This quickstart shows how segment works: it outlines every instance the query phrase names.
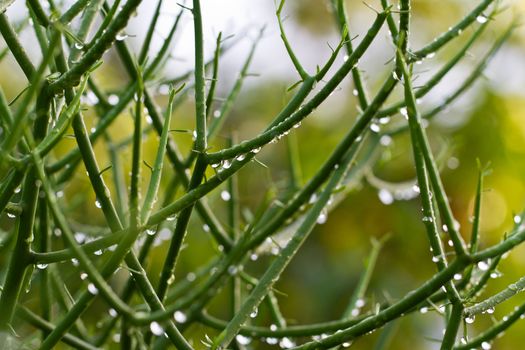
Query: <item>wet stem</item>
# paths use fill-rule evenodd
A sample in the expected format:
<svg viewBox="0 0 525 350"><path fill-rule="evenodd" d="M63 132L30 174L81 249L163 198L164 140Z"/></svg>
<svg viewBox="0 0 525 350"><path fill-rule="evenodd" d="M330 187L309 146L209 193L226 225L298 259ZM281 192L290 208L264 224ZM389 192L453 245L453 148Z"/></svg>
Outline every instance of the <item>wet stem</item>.
<svg viewBox="0 0 525 350"><path fill-rule="evenodd" d="M0 256L7 261L0 297L0 342L25 330L28 323L41 332L40 349L54 349L60 341L79 349L106 348L112 340L124 348L137 347L193 349L197 341L186 330L197 323L218 333L201 341L212 349L241 348L261 338L268 344L297 349L347 348L356 339L386 326L375 347L381 350L396 331L397 320L419 310L445 312L445 329L440 349L489 348L496 337L520 319L525 310L523 305L475 337L457 339L479 313L492 313L495 307L525 288L523 277L492 296L479 298L503 256L525 240L525 231L520 223L500 243L479 251L481 200L485 172L481 167L469 247L457 226L426 132L426 124L470 87L517 26L515 21L497 38L466 79L443 103L423 112L417 102L436 87L476 44L499 12L498 1L482 0L452 27L418 50L411 49L411 0L400 0L397 10L386 0L365 34L355 40L349 31L353 21L342 0L331 0L334 23L341 37L328 59L309 73L286 33L285 12L289 9L284 0L276 5L276 27L298 80L290 84L290 97L276 116L255 136L244 139L231 120L239 102L239 97L264 34L263 28L253 41L239 74L224 101L219 101L222 57L231 46L221 32L216 37L216 50L209 61L204 48L206 21L199 0L181 6L161 47L155 51L152 44L164 13L163 0L158 0L139 52L136 56L127 43L126 25L136 13L141 0L107 2L78 0L68 8L32 1L26 3L32 29L43 53L41 62L36 65L19 40L20 26L14 24L6 13L0 14L0 31L9 51L27 79L27 88L16 103L8 103L0 88L0 210L15 221L0 246ZM368 289L387 239L373 239L369 258L341 316L334 321L288 326L276 285L316 226L325 223L331 210L350 193L344 187L363 180L364 173L371 184L385 184L371 173L387 138L409 131L418 188L417 195L423 210L422 225L425 229L437 272L401 299L372 304ZM301 127L318 107L324 105L346 79L352 79L359 108L355 121L311 178L303 180L298 135L288 138L288 168L290 188L286 194L268 193L252 213L244 208L239 178L245 165L259 163L259 152ZM368 88L358 64L388 25L393 61L388 75L376 92ZM105 222L80 224L70 218L70 200L63 190L74 183L80 167L87 171L87 178ZM158 76L167 62L173 42L187 15L193 23L195 60L193 70L169 80ZM194 222L202 222L216 251L208 263L184 277L176 266ZM413 88L414 63L434 56L467 29L478 26L450 59L418 89ZM108 92L98 80L105 53L112 48L131 83L120 90ZM194 104L194 131L173 129L172 117L188 95ZM81 317L97 297L103 299L108 310L95 328L85 325ZM113 138L115 121L131 103L132 133L116 143ZM225 288L229 291L229 321L210 315L207 308ZM82 281L70 288L55 265L72 262ZM147 163L143 142L150 135L159 136L153 164ZM267 251L273 252L259 277L245 268ZM193 145L187 155L180 151L179 132L194 134ZM72 128L74 144L65 156L56 150ZM155 258L162 261L161 277L153 276L148 266ZM229 143L221 148L220 136L227 126L235 130ZM28 302L24 292L39 289L40 306ZM259 308L267 310L273 324L261 327ZM405 116L408 121L394 127L387 124L397 113ZM384 187L378 190L388 205L397 198ZM156 257L155 246L169 240L165 256ZM104 165L96 142L111 156L111 165ZM403 89L403 98L393 103L387 102L396 88ZM123 275L124 288L115 288L115 274ZM99 117L90 131L86 125L92 113ZM443 245L441 227L451 244L451 252ZM120 154L129 149L132 156L128 165ZM167 105L163 105L162 90L168 91ZM219 190L222 201L214 200ZM78 19L78 27L69 24Z"/></svg>

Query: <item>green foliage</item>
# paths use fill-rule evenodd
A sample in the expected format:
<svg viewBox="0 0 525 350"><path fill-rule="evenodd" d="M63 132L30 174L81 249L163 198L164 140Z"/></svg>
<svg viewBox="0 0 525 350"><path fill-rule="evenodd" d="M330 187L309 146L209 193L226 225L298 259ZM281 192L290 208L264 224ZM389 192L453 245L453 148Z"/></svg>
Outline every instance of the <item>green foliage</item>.
<svg viewBox="0 0 525 350"><path fill-rule="evenodd" d="M489 282L502 257L525 240L522 217L517 215L515 227L502 241L480 251L480 227L483 181L487 172L480 164L471 235L460 228L448 198L426 130L429 121L449 106L478 79L489 62L518 25L515 21L501 32L461 84L440 103L423 112L417 100L431 92L475 46L501 10L498 1L483 0L446 31L418 50L411 49L412 2L401 0L395 9L385 0L365 34L354 41L343 0L330 1L340 39L327 60L309 73L287 36L283 14L288 9L284 0L276 5L276 19L282 42L298 77L285 92L291 96L281 110L254 136L238 143L235 125L226 145L216 138L233 117L244 82L264 31L259 32L225 101L215 98L221 60L230 46L219 32L212 60L205 60L201 3L195 0L174 18L167 38L155 55L148 57L154 31L158 30L163 0L159 0L137 58L126 42L125 28L141 1L78 0L68 8L60 8L50 1L46 9L37 0L26 3L43 58L37 66L21 45L17 26L3 12L0 16L0 31L11 54L27 78L27 88L10 104L0 89L0 210L15 222L2 225L0 251L3 279L0 301L0 339L7 348L21 346L54 349L60 341L76 349L118 348L191 349L205 346L214 349L246 349L278 344L281 348L324 349L344 347L374 331L381 330L375 349L385 349L404 315L432 310L444 315L445 329L440 349L485 348L525 313L525 303L475 337L467 337L468 326L477 314L493 312L494 307L525 289L523 278L490 297L479 299L480 292ZM422 219L436 272L405 296L374 303L369 291L387 238L373 239L368 260L338 320L290 326L276 285L286 280L285 270L301 250L316 226L325 223L329 212L349 198L353 186L366 178L370 184L380 186L380 200L391 203L396 186L376 178L371 169L386 152L383 146L402 133L407 135L417 178L411 190L422 206ZM308 146L297 141L294 134L346 79L352 79L360 109L356 119L306 182L299 155ZM263 166L258 153L278 142L286 143L287 177L285 191L270 190L257 196L251 211L241 206L245 194L239 183L240 170L249 164ZM193 71L170 80L159 76L182 18L188 11L193 19L195 59ZM373 43L380 40L383 28L388 28L391 57L389 72L377 91L368 90L359 66ZM414 66L465 36L449 60L416 89ZM103 87L100 71L107 68L102 56L109 50L116 54L129 84L117 91ZM189 94L191 98L192 130L172 128L172 120ZM198 253L206 258L184 278L179 277L181 255ZM93 194L102 219L90 212L84 215L73 207ZM87 173L88 195L63 193L68 187L78 189L75 177ZM229 321L213 316L214 303L224 302L225 294L229 304L220 311ZM192 239L201 223L205 225L205 244ZM149 134L159 136L152 153L144 140ZM180 135L193 134L193 142L186 153ZM192 335L193 325L202 325L211 336ZM153 88L160 83L160 89L168 87L168 98L157 95ZM271 325L261 325L253 320L263 312ZM132 122L120 122L129 106ZM1 13L13 1L1 1ZM214 200L219 189L223 203ZM398 124L389 122L399 114ZM325 151L322 139L317 146ZM256 100L264 108L265 100Z"/></svg>

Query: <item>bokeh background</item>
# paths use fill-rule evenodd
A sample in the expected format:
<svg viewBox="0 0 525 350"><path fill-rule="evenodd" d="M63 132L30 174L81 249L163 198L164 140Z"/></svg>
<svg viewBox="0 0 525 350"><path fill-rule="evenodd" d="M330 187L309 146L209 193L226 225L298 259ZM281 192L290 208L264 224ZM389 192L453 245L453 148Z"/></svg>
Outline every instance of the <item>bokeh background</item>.
<svg viewBox="0 0 525 350"><path fill-rule="evenodd" d="M381 180L409 192L415 177L408 134L400 134L387 146L383 146L375 164L360 177L346 199L330 212L326 223L318 226L277 285L281 307L290 324L300 324L331 320L339 317L356 285L371 247L371 239L391 235L379 257L367 296L365 309L375 302L402 297L434 273L417 198L390 201L380 198ZM469 238L479 163L490 166L492 173L485 178L481 224L481 248L496 243L514 226L513 218L525 206L525 31L519 27L471 89L430 123L428 131L440 163L444 183L463 236ZM220 30L235 44L221 59L217 96L225 97L233 85L252 43L261 27L266 27L242 90L223 129L211 146L220 147L232 133L240 140L255 135L273 118L290 95L285 89L298 80L281 42L274 13L276 6L272 0L203 0L206 54L212 58L216 36ZM351 79L347 78L336 92L293 133L293 141L298 144L303 182L312 176L354 121L358 110ZM287 35L301 61L311 72L328 58L339 37L328 0L289 1L285 8ZM239 173L242 210L254 210L267 191L282 193L288 189L290 176L285 141L264 148L258 158L265 166L253 163ZM417 49L451 26L479 2L471 0L413 0L411 47ZM477 61L504 30L514 16L525 13L525 0L502 1L507 9L492 20L492 24L467 56L433 92L423 98L420 105L423 111L430 109L453 91L475 66ZM443 327L443 317L432 312L407 316L397 321L389 349L438 349ZM165 88L157 82L176 77L191 69L193 60L191 16L185 15L173 46L171 56L152 88L160 105L166 104ZM104 219L95 202L85 171L81 167L73 180L63 191L71 218L81 224L104 226ZM394 50L384 30L359 64L370 93L375 92L389 71ZM217 250L196 218L189 227L188 246L182 253L178 275L183 276L205 263ZM492 280L483 294L488 297L525 274L525 247L517 247L500 265L500 277ZM109 92L116 92L129 82L115 52L109 51L95 79ZM25 87L26 81L11 56L7 55L0 63L0 83L8 99L12 99ZM463 36L417 67L418 81L423 82L455 53L479 24L475 24ZM150 1L144 1L126 31L128 44L138 52L154 7ZM186 153L191 145L193 105L190 97L174 111L172 128L190 130L174 136ZM374 12L360 1L347 1L352 36L364 34L374 17ZM469 329L469 334L474 335L525 301L522 294L496 307L494 315L480 315ZM522 320L493 344L493 349L519 349L525 341ZM166 1L161 16L162 28L155 35L151 53L156 52L180 8L174 2ZM128 115L122 115L109 131L116 142L131 135L132 123ZM166 247L164 242L156 247L149 269L154 281L161 266ZM40 55L33 33L29 28L21 34L27 49L36 61ZM227 296L222 294L211 306L211 314L227 318ZM211 195L210 204L224 221L226 204L220 197L219 188ZM77 271L64 264L61 268L73 291L80 283ZM372 349L378 336L377 332L357 341L351 347L358 349ZM21 20L26 14L20 0L9 11L10 19ZM85 317L94 323L106 306L98 302ZM190 332L197 339L217 334L208 328L193 327ZM154 157L155 135L146 138L146 159ZM101 165L110 163L103 144L97 144L97 156ZM249 269L259 273L270 257L261 256ZM268 315L262 309L254 324L268 324ZM70 149L73 141L65 139L55 157ZM0 223L4 231L13 226L10 219L2 216ZM124 148L121 153L123 164L131 158L131 150ZM86 118L87 125L94 125L95 115L88 110ZM379 1L370 0L369 5L380 9ZM267 345L253 345L257 348L273 348ZM196 340L196 348L205 346ZM213 108L222 106L219 99ZM27 299L37 298L29 292Z"/></svg>

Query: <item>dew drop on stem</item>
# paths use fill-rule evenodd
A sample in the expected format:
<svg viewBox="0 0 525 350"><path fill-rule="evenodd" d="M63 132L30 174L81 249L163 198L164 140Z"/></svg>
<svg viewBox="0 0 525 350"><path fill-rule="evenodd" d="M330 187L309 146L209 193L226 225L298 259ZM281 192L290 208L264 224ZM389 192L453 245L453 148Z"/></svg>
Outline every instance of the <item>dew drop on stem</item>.
<svg viewBox="0 0 525 350"><path fill-rule="evenodd" d="M258 313L258 309L256 308L254 308L252 312L251 312L249 316L251 317L249 318L254 318L256 317Z"/></svg>
<svg viewBox="0 0 525 350"><path fill-rule="evenodd" d="M279 343L279 346L283 349L289 349L295 347L296 344L290 338L284 337L284 339L283 337Z"/></svg>
<svg viewBox="0 0 525 350"><path fill-rule="evenodd" d="M246 345L250 344L251 340L251 338L245 336L240 334L238 334L235 339L241 345Z"/></svg>
<svg viewBox="0 0 525 350"><path fill-rule="evenodd" d="M160 336L164 334L164 330L163 328L158 322L154 321L150 323L150 330L154 335L159 336Z"/></svg>
<svg viewBox="0 0 525 350"><path fill-rule="evenodd" d="M480 261L479 263L478 261L477 267L482 271L486 271L490 268L489 267L488 263L484 261Z"/></svg>
<svg viewBox="0 0 525 350"><path fill-rule="evenodd" d="M48 266L48 264L40 263L41 264L37 264L36 267L41 270L45 270Z"/></svg>
<svg viewBox="0 0 525 350"><path fill-rule="evenodd" d="M89 283L87 287L89 293L93 295L97 295L99 291L98 290L96 286L92 283Z"/></svg>
<svg viewBox="0 0 525 350"><path fill-rule="evenodd" d="M147 235L152 236L156 234L156 231L151 229L147 229L146 232Z"/></svg>
<svg viewBox="0 0 525 350"><path fill-rule="evenodd" d="M469 316L465 318L465 322L468 324L470 324L474 323L475 319L475 317L473 316Z"/></svg>
<svg viewBox="0 0 525 350"><path fill-rule="evenodd" d="M179 311L175 311L174 316L175 321L178 323L185 323L187 321L187 317L186 314L181 311L177 310Z"/></svg>
<svg viewBox="0 0 525 350"><path fill-rule="evenodd" d="M485 15L479 15L478 17L477 15L476 21L481 24L485 23L489 20L488 19Z"/></svg>
<svg viewBox="0 0 525 350"><path fill-rule="evenodd" d="M370 126L370 130L375 133L379 133L380 131L380 126L378 124L374 123L373 122Z"/></svg>
<svg viewBox="0 0 525 350"><path fill-rule="evenodd" d="M389 205L393 203L394 202L394 198L392 193L389 190L385 189L380 189L378 192L378 196L380 201L385 205Z"/></svg>
<svg viewBox="0 0 525 350"><path fill-rule="evenodd" d="M326 223L328 216L327 212L324 208L319 215L316 222L321 225L322 224Z"/></svg>
<svg viewBox="0 0 525 350"><path fill-rule="evenodd" d="M492 345L488 342L485 341L481 343L481 347L483 350L487 350L491 349Z"/></svg>
<svg viewBox="0 0 525 350"><path fill-rule="evenodd" d="M118 33L115 38L118 41L122 41L129 37L128 36L126 33L120 32L122 33Z"/></svg>

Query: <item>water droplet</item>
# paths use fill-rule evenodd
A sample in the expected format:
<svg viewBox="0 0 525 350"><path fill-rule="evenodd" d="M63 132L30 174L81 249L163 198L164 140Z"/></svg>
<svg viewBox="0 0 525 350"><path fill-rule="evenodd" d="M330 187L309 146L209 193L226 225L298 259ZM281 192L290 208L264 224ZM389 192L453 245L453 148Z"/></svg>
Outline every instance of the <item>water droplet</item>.
<svg viewBox="0 0 525 350"><path fill-rule="evenodd" d="M173 274L168 278L167 283L168 285L172 285L175 281L175 275Z"/></svg>
<svg viewBox="0 0 525 350"><path fill-rule="evenodd" d="M432 258L432 262L436 263L439 262L440 258L439 256L433 256Z"/></svg>
<svg viewBox="0 0 525 350"><path fill-rule="evenodd" d="M484 261L480 261L479 263L478 261L477 267L482 271L486 271L490 268L489 267L488 263Z"/></svg>
<svg viewBox="0 0 525 350"><path fill-rule="evenodd" d="M232 265L228 267L228 273L233 276L234 275L236 275L238 271L238 267L234 265Z"/></svg>
<svg viewBox="0 0 525 350"><path fill-rule="evenodd" d="M160 336L164 334L164 330L163 328L158 322L154 321L150 323L150 329L153 334L157 336Z"/></svg>
<svg viewBox="0 0 525 350"><path fill-rule="evenodd" d="M342 347L344 348L347 348L351 346L352 344L352 342L346 342L342 343Z"/></svg>
<svg viewBox="0 0 525 350"><path fill-rule="evenodd" d="M156 231L151 229L147 229L146 232L147 235L152 236L156 234Z"/></svg>
<svg viewBox="0 0 525 350"><path fill-rule="evenodd" d="M211 164L211 166L214 170L215 169L221 166L222 164L222 162L217 162L219 163L215 163Z"/></svg>
<svg viewBox="0 0 525 350"><path fill-rule="evenodd" d="M279 343L279 346L283 349L289 349L295 347L295 343L290 339L286 337L283 337Z"/></svg>
<svg viewBox="0 0 525 350"><path fill-rule="evenodd" d="M254 308L252 312L250 314L250 318L254 318L256 317L258 313L258 309L256 308Z"/></svg>
<svg viewBox="0 0 525 350"><path fill-rule="evenodd" d="M420 311L421 314L426 314L428 311L428 307L424 306L426 307L421 307L419 311Z"/></svg>
<svg viewBox="0 0 525 350"><path fill-rule="evenodd" d="M515 215L513 219L514 223L516 224L520 224L522 220L520 216L519 215Z"/></svg>
<svg viewBox="0 0 525 350"><path fill-rule="evenodd" d="M400 80L400 79L396 72L394 71L392 74L393 78L398 81Z"/></svg>
<svg viewBox="0 0 525 350"><path fill-rule="evenodd" d="M485 23L489 20L488 19L485 15L479 15L478 17L477 15L476 21L481 24Z"/></svg>
<svg viewBox="0 0 525 350"><path fill-rule="evenodd" d="M189 272L186 276L186 279L191 282L194 281L195 281L196 277L195 273L190 272L190 274Z"/></svg>
<svg viewBox="0 0 525 350"><path fill-rule="evenodd" d="M274 345L278 343L279 342L278 338L277 338L270 337L266 338L266 343L270 345Z"/></svg>
<svg viewBox="0 0 525 350"><path fill-rule="evenodd" d="M114 94L110 94L108 97L108 102L110 105L114 105L118 104L119 100L119 99L118 95Z"/></svg>
<svg viewBox="0 0 525 350"><path fill-rule="evenodd" d="M173 216L169 216L165 219L168 221L174 221L176 219L176 215L171 215Z"/></svg>
<svg viewBox="0 0 525 350"><path fill-rule="evenodd" d="M380 126L378 124L372 123L370 126L370 130L375 133L379 133L380 131Z"/></svg>
<svg viewBox="0 0 525 350"><path fill-rule="evenodd" d="M48 264L41 263L36 265L38 269L43 270L45 270L48 266Z"/></svg>
<svg viewBox="0 0 525 350"><path fill-rule="evenodd" d="M99 249L100 250L95 251L94 254L95 255L99 256L103 254L103 251Z"/></svg>
<svg viewBox="0 0 525 350"><path fill-rule="evenodd" d="M83 280L87 279L88 275L87 273L83 272L80 274L80 279Z"/></svg>
<svg viewBox="0 0 525 350"><path fill-rule="evenodd" d="M228 191L224 190L223 190L220 195L222 200L227 201L229 201L231 199L231 195Z"/></svg>
<svg viewBox="0 0 525 350"><path fill-rule="evenodd" d="M117 311L115 309L111 308L108 311L109 315L113 318L117 317L118 315Z"/></svg>
<svg viewBox="0 0 525 350"><path fill-rule="evenodd" d="M424 216L422 219L423 222L433 222L433 218L429 216Z"/></svg>
<svg viewBox="0 0 525 350"><path fill-rule="evenodd" d="M385 125L389 123L391 119L390 117L383 117L379 119L379 123L383 125Z"/></svg>
<svg viewBox="0 0 525 350"><path fill-rule="evenodd" d="M380 189L378 193L378 196L381 202L385 205L389 205L393 203L394 202L394 198L392 194L389 190L384 189Z"/></svg>
<svg viewBox="0 0 525 350"><path fill-rule="evenodd" d="M488 308L486 311L487 314L492 314L496 311L495 310L492 306L492 308Z"/></svg>
<svg viewBox="0 0 525 350"><path fill-rule="evenodd" d="M453 278L458 281L462 279L462 275L460 273L456 273Z"/></svg>
<svg viewBox="0 0 525 350"><path fill-rule="evenodd" d="M465 318L465 322L468 324L470 324L474 323L475 319L475 317L474 316L470 316Z"/></svg>
<svg viewBox="0 0 525 350"><path fill-rule="evenodd" d="M178 323L185 323L187 321L187 317L186 314L181 311L175 311L174 316L175 321Z"/></svg>
<svg viewBox="0 0 525 350"><path fill-rule="evenodd" d="M74 266L78 266L79 264L78 259L74 258L72 258L71 261L73 265Z"/></svg>
<svg viewBox="0 0 525 350"><path fill-rule="evenodd" d="M16 215L12 213L9 213L8 211L7 216L7 217L12 219L17 217L16 216Z"/></svg>
<svg viewBox="0 0 525 350"><path fill-rule="evenodd" d="M355 306L358 308L362 308L365 304L365 300L363 299L359 299L355 302Z"/></svg>
<svg viewBox="0 0 525 350"><path fill-rule="evenodd" d="M129 37L128 36L126 33L121 33L117 34L115 38L118 41L122 41Z"/></svg>
<svg viewBox="0 0 525 350"><path fill-rule="evenodd" d="M491 272L490 276L493 280L494 279L501 277L501 273L500 273L497 271L493 271L494 272Z"/></svg>
<svg viewBox="0 0 525 350"><path fill-rule="evenodd" d="M93 295L97 295L99 291L98 290L96 286L92 283L89 283L87 287L89 293Z"/></svg>
<svg viewBox="0 0 525 350"><path fill-rule="evenodd" d="M407 119L408 119L408 111L406 107L403 107L399 109L399 113Z"/></svg>
<svg viewBox="0 0 525 350"><path fill-rule="evenodd" d="M120 341L121 335L119 333L115 333L112 338L112 340L116 343L120 343Z"/></svg>
<svg viewBox="0 0 525 350"><path fill-rule="evenodd" d="M426 57L427 59L431 59L435 57L436 53L434 52L429 53Z"/></svg>
<svg viewBox="0 0 525 350"><path fill-rule="evenodd" d="M453 170L457 168L458 168L460 163L458 158L454 157L450 157L447 161L447 166L448 168Z"/></svg>
<svg viewBox="0 0 525 350"><path fill-rule="evenodd" d="M256 253L252 253L250 256L250 260L252 261L256 261L258 259L258 255Z"/></svg>
<svg viewBox="0 0 525 350"><path fill-rule="evenodd" d="M484 350L490 350L492 346L490 346L492 345L488 342L485 341L481 343L481 348Z"/></svg>
<svg viewBox="0 0 525 350"><path fill-rule="evenodd" d="M270 330L272 331L276 331L278 329L277 325L273 324L270 325Z"/></svg>
<svg viewBox="0 0 525 350"><path fill-rule="evenodd" d="M344 55L343 60L345 62L347 62L349 58L349 55Z"/></svg>
<svg viewBox="0 0 525 350"><path fill-rule="evenodd" d="M95 206L100 209L101 207L102 209L102 207L101 203L97 200L95 202Z"/></svg>
<svg viewBox="0 0 525 350"><path fill-rule="evenodd" d="M316 222L318 223L316 224L322 225L320 224L325 224L327 221L328 215L327 211L323 209L319 215Z"/></svg>
<svg viewBox="0 0 525 350"><path fill-rule="evenodd" d="M237 342L242 345L246 345L250 344L251 340L251 338L244 336L240 334L238 334L235 339L236 339Z"/></svg>
<svg viewBox="0 0 525 350"><path fill-rule="evenodd" d="M358 96L358 90L357 89L353 89L352 93L354 96Z"/></svg>
<svg viewBox="0 0 525 350"><path fill-rule="evenodd" d="M241 154L235 158L237 161L243 161L246 157L246 155L245 154Z"/></svg>
<svg viewBox="0 0 525 350"><path fill-rule="evenodd" d="M227 160L225 160L222 166L223 166L224 169L229 169L231 166L231 162Z"/></svg>
<svg viewBox="0 0 525 350"><path fill-rule="evenodd" d="M74 45L75 48L79 50L82 50L84 48L84 44L82 43L76 42Z"/></svg>
<svg viewBox="0 0 525 350"><path fill-rule="evenodd" d="M216 118L220 118L221 114L221 111L219 110L215 110L213 113L213 117Z"/></svg>

